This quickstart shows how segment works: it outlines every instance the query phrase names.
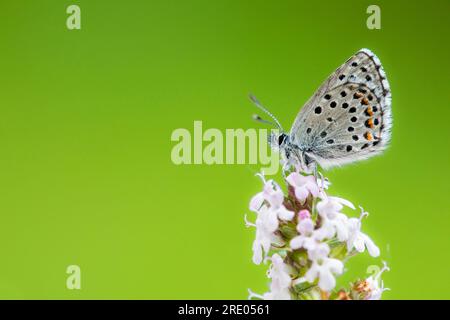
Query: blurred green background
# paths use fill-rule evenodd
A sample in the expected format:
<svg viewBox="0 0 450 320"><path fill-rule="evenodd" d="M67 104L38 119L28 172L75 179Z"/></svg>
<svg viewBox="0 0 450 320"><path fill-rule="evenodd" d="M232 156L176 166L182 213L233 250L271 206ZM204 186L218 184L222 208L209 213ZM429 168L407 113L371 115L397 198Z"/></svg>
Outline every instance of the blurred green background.
<svg viewBox="0 0 450 320"><path fill-rule="evenodd" d="M419 1L206 1L135 1L3 0L0 5L0 298L29 298L246 299L248 287L257 292L267 291L266 267L251 264L253 230L244 228L243 215L248 212L248 201L262 186L255 176L259 166L239 165L174 165L170 159L172 131L177 128L192 129L194 120L202 120L204 128L258 128L249 116L256 111L246 96L251 90L289 127L301 106L329 74L360 48L368 47L381 58L392 87L394 123L392 145L383 156L325 173L333 183L331 192L361 205L371 213L363 228L382 249L382 258L372 259L366 254L351 260L341 284L365 274L365 266L387 260L392 270L384 276L385 285L392 289L383 296L387 299L450 299L449 206L450 152L449 63L450 4L449 0ZM73 263L81 267L82 290L66 290L66 268ZM80 5L82 30L66 29L66 7L72 4ZM381 30L367 30L367 6L374 3L381 7Z"/></svg>

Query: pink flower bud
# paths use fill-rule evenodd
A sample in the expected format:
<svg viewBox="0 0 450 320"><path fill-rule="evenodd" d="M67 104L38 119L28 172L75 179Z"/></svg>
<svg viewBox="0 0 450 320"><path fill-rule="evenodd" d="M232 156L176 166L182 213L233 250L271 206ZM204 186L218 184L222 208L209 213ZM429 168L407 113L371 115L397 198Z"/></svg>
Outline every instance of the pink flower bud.
<svg viewBox="0 0 450 320"><path fill-rule="evenodd" d="M310 218L311 216L308 210L304 209L304 210L299 211L298 216L300 220Z"/></svg>

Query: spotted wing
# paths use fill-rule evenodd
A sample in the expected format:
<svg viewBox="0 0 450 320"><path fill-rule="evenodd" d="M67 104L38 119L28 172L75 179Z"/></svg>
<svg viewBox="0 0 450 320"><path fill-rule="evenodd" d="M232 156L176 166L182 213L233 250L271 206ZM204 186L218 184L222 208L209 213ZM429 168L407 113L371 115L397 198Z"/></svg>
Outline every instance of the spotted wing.
<svg viewBox="0 0 450 320"><path fill-rule="evenodd" d="M299 149L318 162L321 167L326 168L368 158L383 151L390 139L391 121L391 95L389 85L379 59L369 49L362 49L353 56L334 72L321 86L301 110L295 121L291 131L291 140Z"/></svg>

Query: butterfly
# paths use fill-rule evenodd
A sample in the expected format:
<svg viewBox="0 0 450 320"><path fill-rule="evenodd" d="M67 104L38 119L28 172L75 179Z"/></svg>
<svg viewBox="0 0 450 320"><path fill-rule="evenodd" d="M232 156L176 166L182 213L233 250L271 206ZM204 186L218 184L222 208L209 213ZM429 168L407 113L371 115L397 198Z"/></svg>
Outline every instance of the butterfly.
<svg viewBox="0 0 450 320"><path fill-rule="evenodd" d="M269 143L273 148L279 150L286 163L299 167L303 170L308 172L317 169L317 164L324 169L343 165L368 158L381 153L388 145L390 140L392 124L391 111L391 92L384 70L378 57L368 49L361 49L330 75L301 109L296 118L289 134L285 133L278 120L252 96L250 97L254 103L274 120L279 133L270 135ZM273 123L256 116L256 120L267 123Z"/></svg>

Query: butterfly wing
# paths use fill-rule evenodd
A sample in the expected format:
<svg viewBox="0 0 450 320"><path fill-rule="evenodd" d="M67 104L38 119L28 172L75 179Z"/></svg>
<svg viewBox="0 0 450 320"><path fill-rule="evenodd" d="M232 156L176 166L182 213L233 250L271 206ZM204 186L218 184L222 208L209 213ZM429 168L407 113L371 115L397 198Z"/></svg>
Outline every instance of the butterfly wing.
<svg viewBox="0 0 450 320"><path fill-rule="evenodd" d="M389 85L379 59L369 49L362 49L343 64L326 80L304 106L301 110L295 121L290 134L292 143L314 160L323 168L341 165L370 157L383 151L389 142L391 126L391 94Z"/></svg>

